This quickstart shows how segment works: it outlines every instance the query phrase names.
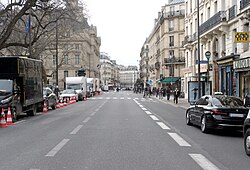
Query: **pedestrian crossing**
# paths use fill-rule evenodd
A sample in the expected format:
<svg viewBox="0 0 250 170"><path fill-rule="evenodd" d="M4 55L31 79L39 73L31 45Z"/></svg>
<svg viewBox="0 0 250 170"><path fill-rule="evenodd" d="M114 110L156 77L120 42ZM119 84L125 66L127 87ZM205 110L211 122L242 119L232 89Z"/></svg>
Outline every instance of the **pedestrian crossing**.
<svg viewBox="0 0 250 170"><path fill-rule="evenodd" d="M157 100L150 98L145 98L141 97L143 98L140 98L136 97L138 98L128 97L90 97L92 98L88 98L88 100L139 100L143 102L158 102Z"/></svg>

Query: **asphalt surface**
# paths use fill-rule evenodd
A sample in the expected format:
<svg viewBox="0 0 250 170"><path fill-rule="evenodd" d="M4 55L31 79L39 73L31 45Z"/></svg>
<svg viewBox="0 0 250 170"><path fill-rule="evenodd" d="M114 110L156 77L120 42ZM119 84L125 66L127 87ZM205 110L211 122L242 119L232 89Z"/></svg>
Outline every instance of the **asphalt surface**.
<svg viewBox="0 0 250 170"><path fill-rule="evenodd" d="M98 170L111 170L115 169L128 170L175 170L188 169L193 170L206 169L210 170L215 169L249 169L250 165L249 157L245 155L243 147L243 138L241 132L227 132L216 131L209 134L203 134L198 127L190 126L185 125L185 108L187 107L184 101L176 105L171 101L160 100L156 98L143 98L141 94L135 94L129 91L122 91L120 92L112 92L93 97L87 100L45 113L41 113L34 117L23 118L14 125L0 129L1 136L0 145L0 169L37 170L85 169Z"/></svg>

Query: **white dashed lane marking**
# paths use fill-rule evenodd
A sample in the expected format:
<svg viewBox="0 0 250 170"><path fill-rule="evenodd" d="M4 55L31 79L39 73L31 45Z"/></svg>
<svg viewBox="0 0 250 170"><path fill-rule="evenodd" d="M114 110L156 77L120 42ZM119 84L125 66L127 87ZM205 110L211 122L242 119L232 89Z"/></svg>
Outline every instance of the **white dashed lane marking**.
<svg viewBox="0 0 250 170"><path fill-rule="evenodd" d="M205 157L203 155L199 154L189 154L190 157L191 155L191 157L199 166L205 170L219 170L219 168L217 167Z"/></svg>
<svg viewBox="0 0 250 170"><path fill-rule="evenodd" d="M168 133L179 145L180 146L192 146L188 143L181 137L176 133Z"/></svg>
<svg viewBox="0 0 250 170"><path fill-rule="evenodd" d="M82 122L85 123L87 122L92 118L88 117Z"/></svg>
<svg viewBox="0 0 250 170"><path fill-rule="evenodd" d="M71 134L76 134L83 126L84 125L79 125L71 132L69 133Z"/></svg>
<svg viewBox="0 0 250 170"><path fill-rule="evenodd" d="M145 113L149 115L152 114L150 111L145 111Z"/></svg>
<svg viewBox="0 0 250 170"><path fill-rule="evenodd" d="M157 123L161 128L165 130L166 128L166 130L170 130L171 129L162 122L157 122Z"/></svg>
<svg viewBox="0 0 250 170"><path fill-rule="evenodd" d="M45 155L47 157L54 157L57 153L59 151L63 148L64 144L65 146L66 144L70 139L63 139L59 144L55 146L52 150Z"/></svg>
<svg viewBox="0 0 250 170"><path fill-rule="evenodd" d="M154 120L158 121L159 120L156 116L152 115L149 116Z"/></svg>

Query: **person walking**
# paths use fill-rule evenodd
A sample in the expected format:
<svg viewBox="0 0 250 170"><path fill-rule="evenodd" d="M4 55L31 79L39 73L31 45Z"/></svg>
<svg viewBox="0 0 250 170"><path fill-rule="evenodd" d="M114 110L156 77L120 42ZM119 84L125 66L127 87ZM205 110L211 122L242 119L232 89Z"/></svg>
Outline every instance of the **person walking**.
<svg viewBox="0 0 250 170"><path fill-rule="evenodd" d="M167 95L167 100L171 99L170 98L170 88L168 86L166 91Z"/></svg>
<svg viewBox="0 0 250 170"><path fill-rule="evenodd" d="M174 103L178 104L178 99L180 95L180 91L176 88L174 92Z"/></svg>

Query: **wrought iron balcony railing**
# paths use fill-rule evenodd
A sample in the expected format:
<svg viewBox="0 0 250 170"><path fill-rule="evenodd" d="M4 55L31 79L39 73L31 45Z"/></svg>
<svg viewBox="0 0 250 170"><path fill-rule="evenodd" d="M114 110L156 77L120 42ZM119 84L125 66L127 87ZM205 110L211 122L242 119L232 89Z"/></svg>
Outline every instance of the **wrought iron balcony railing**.
<svg viewBox="0 0 250 170"><path fill-rule="evenodd" d="M236 5L234 5L230 8L229 9L228 19L230 20L236 17Z"/></svg>
<svg viewBox="0 0 250 170"><path fill-rule="evenodd" d="M201 25L200 26L200 34L202 34L214 27L220 23L226 21L226 11L220 11L218 12L213 16L210 18L205 22Z"/></svg>
<svg viewBox="0 0 250 170"><path fill-rule="evenodd" d="M160 62L156 62L155 65L155 69L160 69Z"/></svg>
<svg viewBox="0 0 250 170"><path fill-rule="evenodd" d="M164 12L164 17L168 17L181 16L185 16L185 10L178 10L176 11L172 11L165 13Z"/></svg>
<svg viewBox="0 0 250 170"><path fill-rule="evenodd" d="M185 64L185 57L173 57L171 58L164 58L164 62L166 65L175 64Z"/></svg>
<svg viewBox="0 0 250 170"><path fill-rule="evenodd" d="M250 0L241 0L240 3L240 8L241 10L245 8L250 4Z"/></svg>
<svg viewBox="0 0 250 170"><path fill-rule="evenodd" d="M184 40L183 45L188 44L186 43L191 43L197 40L198 36L197 37L197 33L196 31L193 35L189 35L184 37Z"/></svg>

